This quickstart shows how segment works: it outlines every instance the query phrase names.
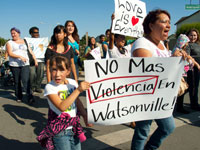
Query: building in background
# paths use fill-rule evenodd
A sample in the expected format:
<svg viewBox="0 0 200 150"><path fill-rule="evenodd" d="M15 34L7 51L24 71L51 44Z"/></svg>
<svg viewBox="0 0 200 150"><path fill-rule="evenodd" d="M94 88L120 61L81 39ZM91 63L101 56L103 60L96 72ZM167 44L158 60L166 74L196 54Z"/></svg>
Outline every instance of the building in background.
<svg viewBox="0 0 200 150"><path fill-rule="evenodd" d="M176 27L176 30L182 26L184 24L199 23L200 21L200 10L199 10L194 13L188 16L183 17L180 19L175 23Z"/></svg>

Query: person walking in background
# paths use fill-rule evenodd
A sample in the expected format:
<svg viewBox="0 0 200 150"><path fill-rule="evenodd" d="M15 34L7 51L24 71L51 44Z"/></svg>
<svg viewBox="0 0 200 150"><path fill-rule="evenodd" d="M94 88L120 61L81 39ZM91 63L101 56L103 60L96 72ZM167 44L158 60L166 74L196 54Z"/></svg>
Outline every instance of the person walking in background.
<svg viewBox="0 0 200 150"><path fill-rule="evenodd" d="M49 68L49 61L52 56L59 55L63 56L69 59L71 66L72 72L74 76L76 81L78 82L76 72L74 61L74 56L73 49L72 47L68 45L68 39L66 31L64 26L60 25L58 25L54 28L53 32L53 36L52 34L51 40L45 54L46 69L47 73L47 82L49 83L51 80L51 76Z"/></svg>
<svg viewBox="0 0 200 150"><path fill-rule="evenodd" d="M103 58L107 58L108 48L110 37L111 32L110 29L107 29L105 33L106 35L106 39L102 44L103 54Z"/></svg>
<svg viewBox="0 0 200 150"><path fill-rule="evenodd" d="M194 65L193 69L188 71L187 74L187 79L189 86L189 93L191 109L200 111L200 107L198 101L198 97L199 79L200 79L199 76L200 76L199 71L196 65L195 67ZM190 56L194 58L197 63L200 64L200 46L199 35L199 31L196 29L192 29L188 31L187 36L189 37L190 41L187 47L186 46L186 51Z"/></svg>
<svg viewBox="0 0 200 150"><path fill-rule="evenodd" d="M96 43L96 41L94 37L90 37L88 44L88 45L85 49L84 53L84 57L88 60L94 59L94 58L90 53L91 51L97 47L98 47Z"/></svg>
<svg viewBox="0 0 200 150"><path fill-rule="evenodd" d="M79 50L79 44L80 40L79 39L78 30L76 25L72 20L68 20L67 22L66 20L65 27L67 33L68 39L68 45L69 45L73 48L74 56L74 63L76 68L76 72L77 78L78 80L79 75L79 71L78 58L80 53ZM76 78L72 75L74 74L71 74L73 79L74 79Z"/></svg>
<svg viewBox="0 0 200 150"><path fill-rule="evenodd" d="M170 30L171 26L170 25L170 15L167 11L158 9L155 10L151 11L150 11L145 18L143 22L143 27L145 36L138 39L134 42L132 49L132 56L135 57L169 57L171 56L171 52L165 47L163 41L164 41L168 38L168 34ZM159 119L155 119L155 121L158 127L154 132L149 139L147 143L146 142L147 139L150 131L150 127L152 123L153 120L149 120L137 121L136 124L135 130L132 141L131 149L134 150L154 150L158 149L164 140L174 131L175 127L174 119L172 115L170 117ZM184 56L184 59L186 54L186 53L182 51L175 51L173 55L174 56Z"/></svg>
<svg viewBox="0 0 200 150"><path fill-rule="evenodd" d="M96 42L96 44L99 48L100 46L101 58L105 57L104 56L103 51L103 43L105 40L105 35L103 34L102 33L99 37L99 42ZM96 41L96 40L95 39L95 41Z"/></svg>
<svg viewBox="0 0 200 150"><path fill-rule="evenodd" d="M176 44L172 51L172 55L176 50L184 50L184 52L187 45L190 40L189 39L186 35L182 34L181 33L177 39ZM176 108L177 112L184 113L182 114L186 114L190 113L190 112L186 110L183 106L183 102L185 93L177 97L177 101L176 102L177 106ZM187 65L183 68L185 68L184 71L188 71L187 67L189 67L189 65ZM183 76L186 80L186 74L185 76L186 72L185 74L184 72Z"/></svg>
<svg viewBox="0 0 200 150"><path fill-rule="evenodd" d="M20 30L14 27L15 28L11 28L10 32L12 37L12 40L9 40L6 45L6 49L8 53L9 59L9 65L14 78L15 94L17 102L21 102L22 100L23 95L22 94L22 90L21 81L23 85L23 88L27 96L27 100L29 104L32 104L34 101L31 90L30 85L30 80L29 76L30 72L29 62L28 51L29 50L35 62L35 65L37 68L38 64L34 54L31 49L31 48L26 46L24 39L21 39L20 36Z"/></svg>
<svg viewBox="0 0 200 150"><path fill-rule="evenodd" d="M35 92L42 93L41 84L43 79L44 73L44 66L45 66L44 62L44 58L38 58L36 57L38 64L37 68L36 66L30 66L30 82L32 91ZM29 34L30 34L32 38L39 38L40 36L39 32L39 28L37 27L31 27L29 30ZM35 48L34 46L33 53L34 53Z"/></svg>
<svg viewBox="0 0 200 150"><path fill-rule="evenodd" d="M175 46L172 51L172 55L176 50L178 50L182 51L180 50L186 51L186 47L187 47L190 40L185 34L180 34L177 39L176 45ZM183 77L184 77L186 81L187 79L187 72L188 70L192 70L194 66L198 68L198 70L200 70L200 66L191 56L187 54L186 56L188 63L184 68L185 74L184 72ZM176 108L177 112L178 112L182 113L187 114L190 112L186 110L183 106L184 95L186 93L183 93L183 94L178 96L177 99L177 110Z"/></svg>

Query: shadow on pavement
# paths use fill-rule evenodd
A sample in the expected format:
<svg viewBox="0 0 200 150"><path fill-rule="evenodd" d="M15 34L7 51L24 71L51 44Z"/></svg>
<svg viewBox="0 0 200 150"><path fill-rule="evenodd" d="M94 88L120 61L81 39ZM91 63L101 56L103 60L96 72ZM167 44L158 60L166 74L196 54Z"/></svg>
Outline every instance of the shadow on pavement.
<svg viewBox="0 0 200 150"><path fill-rule="evenodd" d="M42 99L39 95L34 95L36 94L33 95L34 97L35 102L31 105L31 107L38 108L48 108L48 104L47 99L43 97Z"/></svg>
<svg viewBox="0 0 200 150"><path fill-rule="evenodd" d="M14 87L12 86L0 86L0 97L4 98L8 98L12 100L15 100L16 99L14 95Z"/></svg>
<svg viewBox="0 0 200 150"><path fill-rule="evenodd" d="M47 121L45 117L45 114L34 110L32 110L26 107L20 106L16 106L8 104L6 104L2 106L6 112L8 112L12 118L16 120L16 122L22 125L26 125L26 123L22 120L26 119L31 120L33 120L36 121L31 124L34 128L34 132L36 135L40 135L39 134L45 126ZM20 120L19 118L24 118Z"/></svg>
<svg viewBox="0 0 200 150"><path fill-rule="evenodd" d="M1 150L15 150L13 149L18 150L43 150L39 147L41 146L37 143L28 143L22 142L18 140L8 139L0 135L0 142L1 140L0 145Z"/></svg>
<svg viewBox="0 0 200 150"><path fill-rule="evenodd" d="M81 143L82 150L121 150L116 148L115 148L98 140L94 138L93 138L92 134L94 133L92 132L97 132L98 130L91 128L84 128L85 136L86 134L87 140L85 142Z"/></svg>
<svg viewBox="0 0 200 150"><path fill-rule="evenodd" d="M186 124L194 126L200 127L200 124L196 123L196 122L200 120L199 117L200 119L200 115L199 111L192 110L190 107L190 104L184 104L184 108L188 111L189 111L189 114L186 114L180 113L176 111L176 107L175 106L173 114L175 118L185 123ZM184 119L186 119L190 121L190 122L185 121ZM199 113L199 115L197 114L195 113ZM197 115L194 115L195 114Z"/></svg>

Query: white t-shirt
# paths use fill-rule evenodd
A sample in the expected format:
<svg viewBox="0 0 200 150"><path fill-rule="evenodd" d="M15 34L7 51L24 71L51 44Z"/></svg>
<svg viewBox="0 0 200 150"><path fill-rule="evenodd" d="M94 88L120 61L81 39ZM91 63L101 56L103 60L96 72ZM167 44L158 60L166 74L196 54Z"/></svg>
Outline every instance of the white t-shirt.
<svg viewBox="0 0 200 150"><path fill-rule="evenodd" d="M60 115L62 113L59 109L55 107L53 103L49 100L47 96L51 94L57 94L61 99L62 100L66 99L78 86L77 82L75 80L71 79L67 79L69 83L67 84L62 84L58 85L53 81L52 81L45 86L44 96L47 98L50 109L56 113L58 115ZM65 111L64 112L69 114L71 117L75 117L76 115L77 110L75 100L74 103Z"/></svg>
<svg viewBox="0 0 200 150"><path fill-rule="evenodd" d="M9 57L9 65L15 67L24 66L29 65L29 59L27 50L28 50L26 45L24 44L19 44L11 40L8 41L8 42L12 48L12 52L17 55L21 56L27 59L26 63L25 61L24 63L21 59L17 58Z"/></svg>
<svg viewBox="0 0 200 150"><path fill-rule="evenodd" d="M137 39L134 43L132 47L131 52L132 58L133 56L133 51L137 49L142 48L147 50L151 52L152 53L152 57L170 57L171 55L171 51L170 51L165 47L163 42L161 41L162 46L163 44L164 50L159 49L156 45L144 37L140 37L142 38Z"/></svg>
<svg viewBox="0 0 200 150"><path fill-rule="evenodd" d="M124 46L125 52L125 54L121 54L118 49L115 45L113 45L113 49L108 49L108 51L111 59L112 58L130 58L131 56L131 44L130 44L126 46Z"/></svg>

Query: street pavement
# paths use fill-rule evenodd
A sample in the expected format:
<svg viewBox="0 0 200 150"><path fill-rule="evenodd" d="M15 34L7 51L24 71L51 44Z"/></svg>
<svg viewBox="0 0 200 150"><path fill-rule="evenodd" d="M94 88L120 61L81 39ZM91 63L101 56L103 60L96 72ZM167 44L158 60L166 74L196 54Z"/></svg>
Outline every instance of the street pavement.
<svg viewBox="0 0 200 150"><path fill-rule="evenodd" d="M37 135L41 132L46 123L47 118L48 106L47 101L44 99L43 94L33 93L36 100L33 106L29 106L26 101L22 103L17 103L15 100L13 86L7 86L7 87L0 85L0 146L0 150L42 150L36 139ZM95 125L90 128L86 128L81 118L81 123L84 127L85 132L87 137L86 141L82 143L82 150L129 150L131 145L131 140L134 133L134 129L129 126L129 123L125 124L109 126L103 126ZM167 138L159 149L160 150L200 150L200 112L192 111L189 107L189 98L187 93L184 100L186 109L192 112L189 114L185 115L175 112L174 113L175 120L176 124L176 128L173 134L172 134ZM84 105L86 108L85 96L85 92L79 96ZM156 128L156 124L153 122L151 129L151 134ZM84 76L80 76L80 80L84 80ZM45 80L43 83L43 88L45 85Z"/></svg>

